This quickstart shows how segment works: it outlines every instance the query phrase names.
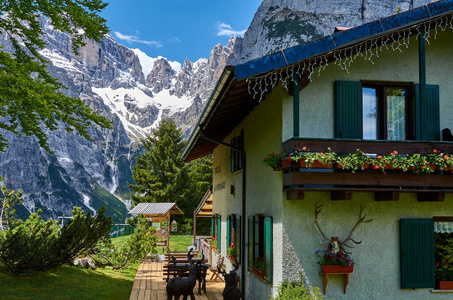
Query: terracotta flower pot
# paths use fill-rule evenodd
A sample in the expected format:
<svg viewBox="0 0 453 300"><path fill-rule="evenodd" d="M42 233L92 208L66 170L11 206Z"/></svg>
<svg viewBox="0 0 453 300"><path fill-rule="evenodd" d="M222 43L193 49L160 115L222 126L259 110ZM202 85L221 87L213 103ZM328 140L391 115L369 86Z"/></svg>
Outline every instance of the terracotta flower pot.
<svg viewBox="0 0 453 300"><path fill-rule="evenodd" d="M444 290L453 290L453 281L438 281L438 285L439 289Z"/></svg>
<svg viewBox="0 0 453 300"><path fill-rule="evenodd" d="M264 279L264 271L258 270L258 276L262 279Z"/></svg>
<svg viewBox="0 0 453 300"><path fill-rule="evenodd" d="M321 265L322 271L324 273L352 273L353 271L354 266L353 265L351 266L333 265Z"/></svg>
<svg viewBox="0 0 453 300"><path fill-rule="evenodd" d="M314 161L311 165L311 168L326 168L331 169L332 167L332 165L324 164L322 162L318 161Z"/></svg>
<svg viewBox="0 0 453 300"><path fill-rule="evenodd" d="M294 166L297 168L306 168L306 164L304 159L302 159L300 160L296 162L295 162Z"/></svg>
<svg viewBox="0 0 453 300"><path fill-rule="evenodd" d="M283 158L282 161L282 166L283 168L288 167L290 167L292 163L292 161L288 156L287 158Z"/></svg>

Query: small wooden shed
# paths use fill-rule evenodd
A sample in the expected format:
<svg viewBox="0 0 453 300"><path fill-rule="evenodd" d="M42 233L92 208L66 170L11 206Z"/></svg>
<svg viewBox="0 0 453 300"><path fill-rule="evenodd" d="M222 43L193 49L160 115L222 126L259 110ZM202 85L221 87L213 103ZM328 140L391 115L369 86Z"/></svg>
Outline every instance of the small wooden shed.
<svg viewBox="0 0 453 300"><path fill-rule="evenodd" d="M158 242L158 246L165 246L167 253L169 249L170 217L171 214L184 214L175 203L139 203L129 212L131 215L136 216L140 214L144 214L144 215L149 221L156 230L155 234L157 238L164 241Z"/></svg>

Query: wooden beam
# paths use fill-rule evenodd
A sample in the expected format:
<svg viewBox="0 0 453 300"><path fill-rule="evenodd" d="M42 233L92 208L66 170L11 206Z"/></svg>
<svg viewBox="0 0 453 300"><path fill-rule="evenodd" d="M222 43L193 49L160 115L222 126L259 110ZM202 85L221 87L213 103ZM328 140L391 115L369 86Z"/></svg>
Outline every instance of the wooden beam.
<svg viewBox="0 0 453 300"><path fill-rule="evenodd" d="M350 191L332 191L331 194L331 199L332 201L345 200L351 200L352 198L353 193Z"/></svg>
<svg viewBox="0 0 453 300"><path fill-rule="evenodd" d="M287 200L304 200L304 194L306 194L302 191L292 190L291 191L287 191Z"/></svg>
<svg viewBox="0 0 453 300"><path fill-rule="evenodd" d="M399 192L395 191L385 191L381 192L376 192L375 195L375 201L398 201L399 199Z"/></svg>
<svg viewBox="0 0 453 300"><path fill-rule="evenodd" d="M445 192L421 192L423 193L418 193L417 197L419 202L440 202L444 201L445 197Z"/></svg>

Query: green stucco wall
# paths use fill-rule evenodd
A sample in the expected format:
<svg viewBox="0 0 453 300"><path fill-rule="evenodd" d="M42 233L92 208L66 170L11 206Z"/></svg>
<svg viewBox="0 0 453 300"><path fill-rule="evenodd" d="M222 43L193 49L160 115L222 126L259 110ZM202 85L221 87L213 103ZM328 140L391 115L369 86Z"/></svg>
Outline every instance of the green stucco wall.
<svg viewBox="0 0 453 300"><path fill-rule="evenodd" d="M318 78L318 68L315 68L311 83L300 92L300 137L311 138L334 138L334 81L342 80L358 81L362 80L404 82L419 83L418 40L412 35L409 44L409 48L402 46L402 52L392 50L390 46L388 50L384 47L378 58L375 53L372 58L374 65L360 56L348 66L349 74L333 63L329 63L325 70L321 72ZM434 31L431 32L430 44L426 44L426 84L438 84L440 88L440 129L447 127L453 129L453 116L451 112L453 108L453 86L450 81L453 68L453 44L453 30L448 29L444 32L438 30L438 37L434 40ZM283 123L283 141L293 137L293 121L291 117L286 117ZM292 98L286 96L283 100L283 111L285 116L292 116Z"/></svg>
<svg viewBox="0 0 453 300"><path fill-rule="evenodd" d="M365 204L368 217L374 220L370 223L361 225L352 237L357 240L363 239L363 243L352 250L352 256L357 264L351 276L346 296L343 292L343 276L330 276L327 291L327 299L451 299L451 294L432 294L429 289L405 290L400 289L399 219L404 218L431 218L435 216L453 216L453 196L448 194L444 202L419 203L415 194L401 194L398 202L375 202L373 193L354 193L351 201L331 201L329 192L306 192L304 200L286 201L286 193L282 191L282 174L262 165L265 154L281 149L281 142L293 137L292 97L279 85L255 108L224 142L228 143L243 130L246 156L246 215L241 213L243 171L232 174L230 170L230 149L220 145L214 150L213 211L222 215L222 255L226 257L226 219L228 214L240 214L245 221L249 215L266 214L273 216L273 242L274 260L273 285L262 282L249 272L240 276L246 285L246 299L269 299L269 295L275 295L278 283L285 279L297 278L301 270L310 284L322 288L323 283L315 252L320 249L326 249L328 245L320 244L321 238L314 224L314 207L317 201L325 206L319 217L319 221L326 235L345 239L357 221L361 202ZM402 53L386 50L373 57L375 65L360 59L350 65L349 74L332 63L318 77L316 68L311 83L300 92L300 136L310 138L333 138L334 80L370 80L418 82L418 41L412 36L409 49L403 48ZM427 83L440 85L440 128L453 127L453 86L450 82L453 68L453 30L440 31L436 40L432 38L427 46ZM232 184L235 191L234 195L229 192ZM231 263L227 262L227 269L232 269Z"/></svg>
<svg viewBox="0 0 453 300"><path fill-rule="evenodd" d="M246 215L242 216L241 210L242 192L242 182L243 170L234 174L230 173L230 149L221 145L214 150L213 161L213 167L214 171L213 180L214 191L213 196L213 213L218 213L222 215L222 244L221 255L226 256L225 238L226 234L226 221L227 215L237 213L247 220L248 215L264 214L273 216L273 235L274 269L273 273L274 281L279 282L282 277L282 270L281 209L284 195L281 190L282 174L262 165L263 158L270 152L277 151L281 148L282 129L282 109L281 98L287 95L287 90L277 86L247 117L224 142L228 143L243 130L245 144L244 148L246 153L246 178L247 182L246 197ZM268 299L269 295L273 293L272 286L258 279L248 271L245 277L247 287L246 291L247 299ZM230 195L230 185L234 185L235 195ZM216 191L216 186L222 187L225 183L225 188ZM216 170L220 167L220 171L216 175ZM232 268L228 261L227 268Z"/></svg>
<svg viewBox="0 0 453 300"><path fill-rule="evenodd" d="M327 249L327 244L320 244L322 238L314 223L314 209L317 202L324 205L322 212L318 215L318 222L327 237L339 237L340 241L345 240L358 220L361 203L366 205L367 218L372 218L372 222L360 225L351 238L357 241L363 240L362 244L351 249L352 256L356 264L347 289L347 294L343 295L343 277L338 275L330 276L326 292L328 299L451 299L452 294L432 294L429 289L404 290L400 289L400 257L399 234L399 220L403 218L431 218L435 216L453 216L453 195L448 194L444 202L418 202L415 194L400 194L400 201L374 202L374 193L354 193L351 201L331 201L329 192L310 192L305 194L305 200L283 201L283 233L284 247L283 264L284 278L293 278L297 275L299 270L304 270L310 284L322 288L323 282L315 251Z"/></svg>

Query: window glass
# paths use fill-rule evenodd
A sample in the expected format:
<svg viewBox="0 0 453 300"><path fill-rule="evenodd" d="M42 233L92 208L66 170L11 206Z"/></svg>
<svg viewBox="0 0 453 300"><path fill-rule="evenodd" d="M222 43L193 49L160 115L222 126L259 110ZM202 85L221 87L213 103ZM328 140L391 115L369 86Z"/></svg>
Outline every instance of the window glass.
<svg viewBox="0 0 453 300"><path fill-rule="evenodd" d="M378 101L377 90L376 88L362 88L362 111L363 133L363 139L370 139L374 140L378 139L377 111L377 105Z"/></svg>
<svg viewBox="0 0 453 300"><path fill-rule="evenodd" d="M443 222L434 222L434 226L435 258L435 271L436 281L453 281L453 221L445 221Z"/></svg>
<svg viewBox="0 0 453 300"><path fill-rule="evenodd" d="M406 112L406 90L401 88L387 88L386 92L387 110L387 140L406 140L406 120L405 116Z"/></svg>

